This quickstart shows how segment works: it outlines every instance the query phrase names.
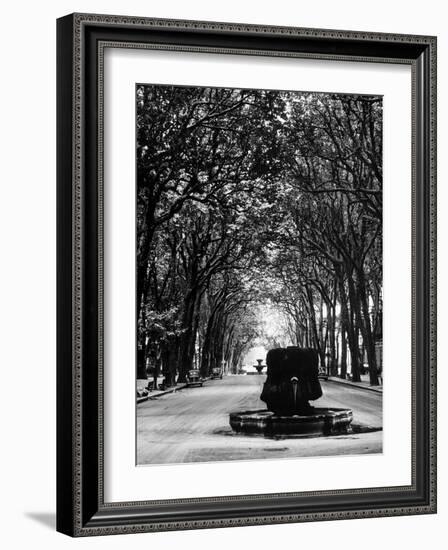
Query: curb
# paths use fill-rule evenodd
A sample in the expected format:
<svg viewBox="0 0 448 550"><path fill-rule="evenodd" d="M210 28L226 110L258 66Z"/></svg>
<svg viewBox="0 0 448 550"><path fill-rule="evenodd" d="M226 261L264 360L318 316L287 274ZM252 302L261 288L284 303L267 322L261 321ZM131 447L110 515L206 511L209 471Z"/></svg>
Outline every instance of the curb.
<svg viewBox="0 0 448 550"><path fill-rule="evenodd" d="M381 394L383 394L383 390L375 387L361 385L350 381L337 379L338 378L328 377L327 381L342 385L348 386L355 387L359 389L370 391Z"/></svg>
<svg viewBox="0 0 448 550"><path fill-rule="evenodd" d="M148 394L148 396L137 398L137 404L144 402L148 400L157 398L157 397L176 392L177 391L185 388L187 384L182 384L163 391L158 391L157 389L157 394L155 395Z"/></svg>
<svg viewBox="0 0 448 550"><path fill-rule="evenodd" d="M157 397L176 392L177 391L181 390L187 387L187 386L188 385L185 383L178 385L171 388L167 390L161 391L157 390L157 394L155 395L148 394L147 396L139 397L137 399L137 404L139 404L148 400L157 398ZM202 381L208 381L212 378L208 377L204 377Z"/></svg>
<svg viewBox="0 0 448 550"><path fill-rule="evenodd" d="M139 404L148 400L149 398L149 396L143 396L141 397L137 397L137 404Z"/></svg>

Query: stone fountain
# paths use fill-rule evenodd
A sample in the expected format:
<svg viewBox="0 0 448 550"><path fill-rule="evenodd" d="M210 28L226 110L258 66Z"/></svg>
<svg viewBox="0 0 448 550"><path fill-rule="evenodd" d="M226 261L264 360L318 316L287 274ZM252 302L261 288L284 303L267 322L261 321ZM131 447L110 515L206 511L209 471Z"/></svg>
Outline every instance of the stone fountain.
<svg viewBox="0 0 448 550"><path fill-rule="evenodd" d="M260 434L272 436L279 435L309 436L334 435L351 432L350 425L353 419L353 412L349 409L331 408L320 408L311 406L309 401L315 401L323 395L322 390L318 377L318 352L313 349L290 346L270 350L266 356L267 376L260 398L268 405L266 410L245 411L230 413L230 424L233 430L240 433Z"/></svg>
<svg viewBox="0 0 448 550"><path fill-rule="evenodd" d="M254 366L258 374L262 374L262 373L264 366L262 364L263 360L261 359L257 359L257 362L258 364Z"/></svg>

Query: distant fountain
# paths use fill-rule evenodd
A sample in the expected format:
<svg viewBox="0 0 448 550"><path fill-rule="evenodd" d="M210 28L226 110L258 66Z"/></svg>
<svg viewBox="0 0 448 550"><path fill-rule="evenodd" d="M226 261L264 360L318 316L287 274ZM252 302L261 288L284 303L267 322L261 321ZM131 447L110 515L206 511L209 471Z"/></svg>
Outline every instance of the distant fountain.
<svg viewBox="0 0 448 550"><path fill-rule="evenodd" d="M262 373L264 366L263 364L262 366L263 359L257 359L257 363L259 363L253 367L257 370L258 374L262 374Z"/></svg>
<svg viewBox="0 0 448 550"><path fill-rule="evenodd" d="M267 376L260 398L267 404L267 410L245 411L230 414L230 424L233 430L237 432L271 435L300 435L304 436L333 435L350 432L350 425L353 419L353 414L350 409L330 408L316 408L310 405L309 401L317 400L323 395L322 390L318 377L318 354L316 350L292 347L271 349L266 356ZM259 374L263 370L262 360L257 360L260 368Z"/></svg>

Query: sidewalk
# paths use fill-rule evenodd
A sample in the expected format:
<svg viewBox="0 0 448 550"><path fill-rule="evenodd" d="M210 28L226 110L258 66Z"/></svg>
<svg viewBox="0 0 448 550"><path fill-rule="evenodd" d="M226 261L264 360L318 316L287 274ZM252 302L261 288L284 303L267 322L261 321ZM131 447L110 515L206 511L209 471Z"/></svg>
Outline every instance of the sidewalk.
<svg viewBox="0 0 448 550"><path fill-rule="evenodd" d="M337 377L329 376L328 381L339 384L355 387L362 389L379 393L383 393L383 386L381 385L375 386L371 386L369 382L363 379L361 382L355 382Z"/></svg>
<svg viewBox="0 0 448 550"><path fill-rule="evenodd" d="M163 395L175 392L182 389L186 387L185 383L174 386L171 386L162 390L153 390L148 392L148 395L137 397L137 404ZM150 381L149 379L137 379L136 389L140 392L144 390ZM158 384L161 384L163 379L161 376L158 380Z"/></svg>

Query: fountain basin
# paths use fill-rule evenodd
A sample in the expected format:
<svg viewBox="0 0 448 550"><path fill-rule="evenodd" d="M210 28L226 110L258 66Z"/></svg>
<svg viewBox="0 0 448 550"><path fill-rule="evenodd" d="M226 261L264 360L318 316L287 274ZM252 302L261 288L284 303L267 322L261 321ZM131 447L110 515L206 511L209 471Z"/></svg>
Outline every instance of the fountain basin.
<svg viewBox="0 0 448 550"><path fill-rule="evenodd" d="M240 433L257 434L273 436L282 435L289 435L309 437L312 436L324 436L345 434L351 432L350 425L353 419L353 413L351 409L328 408L313 408L308 415L279 415L267 410L259 410L230 413L229 418L230 425L235 432Z"/></svg>

